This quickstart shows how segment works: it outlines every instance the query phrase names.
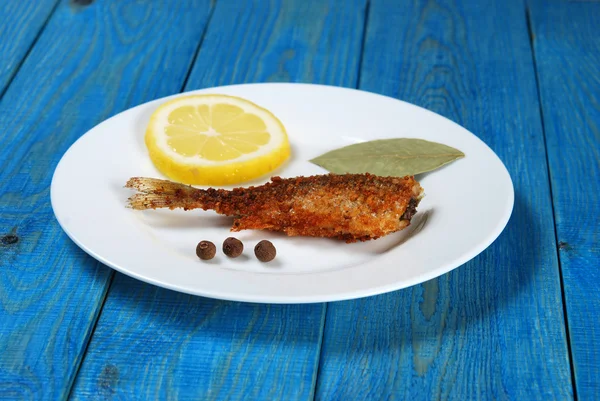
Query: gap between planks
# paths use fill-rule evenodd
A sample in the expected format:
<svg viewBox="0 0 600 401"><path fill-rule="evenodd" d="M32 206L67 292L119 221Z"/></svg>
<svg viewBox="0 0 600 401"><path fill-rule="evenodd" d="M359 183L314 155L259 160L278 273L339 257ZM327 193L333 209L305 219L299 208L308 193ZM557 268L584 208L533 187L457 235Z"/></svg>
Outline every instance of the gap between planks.
<svg viewBox="0 0 600 401"><path fill-rule="evenodd" d="M525 16L527 27L534 70L536 90L538 99L539 112L541 123L543 143L545 152L548 182L551 201L552 219L556 247L557 261L560 281L561 297L564 321L567 346L567 351L569 359L569 366L571 377L571 382L574 400L578 401L575 371L570 334L568 314L565 293L564 279L563 275L561 257L558 246L559 242L556 220L556 213L554 205L554 196L552 182L553 182L548 151L544 114L541 96L540 84L540 80L535 50L534 37L529 5L528 2L525 2Z"/></svg>
<svg viewBox="0 0 600 401"><path fill-rule="evenodd" d="M28 58L32 50L36 45L40 37L46 28L49 21L56 11L61 0L56 0L52 8L47 17L44 21L42 25L34 37L29 47L21 59L17 63L17 65L12 74L8 79L4 88L0 88L0 102L8 89L11 85L14 79L17 75L26 59Z"/></svg>

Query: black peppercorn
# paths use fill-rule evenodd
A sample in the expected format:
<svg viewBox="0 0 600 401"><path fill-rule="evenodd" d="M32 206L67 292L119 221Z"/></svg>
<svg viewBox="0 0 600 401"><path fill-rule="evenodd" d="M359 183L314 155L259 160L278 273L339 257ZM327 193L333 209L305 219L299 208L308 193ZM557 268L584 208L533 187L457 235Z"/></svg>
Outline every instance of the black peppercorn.
<svg viewBox="0 0 600 401"><path fill-rule="evenodd" d="M216 253L216 248L214 244L212 242L208 241L202 241L200 242L199 242L196 248L196 253L199 258L203 260L208 260L213 259Z"/></svg>
<svg viewBox="0 0 600 401"><path fill-rule="evenodd" d="M257 258L262 262L268 262L274 259L276 255L276 250L274 246L270 241L266 240L262 240L255 246L254 251Z"/></svg>
<svg viewBox="0 0 600 401"><path fill-rule="evenodd" d="M243 243L236 238L232 237L228 237L223 244L223 250L224 254L232 258L235 258L241 255L243 251Z"/></svg>

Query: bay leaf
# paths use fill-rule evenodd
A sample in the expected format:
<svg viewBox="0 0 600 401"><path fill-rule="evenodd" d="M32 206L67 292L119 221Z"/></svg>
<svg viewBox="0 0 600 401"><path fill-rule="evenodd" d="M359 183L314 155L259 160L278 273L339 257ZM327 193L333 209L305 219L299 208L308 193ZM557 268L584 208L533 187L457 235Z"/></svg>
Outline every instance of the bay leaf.
<svg viewBox="0 0 600 401"><path fill-rule="evenodd" d="M400 177L422 173L434 170L457 159L464 157L464 153L447 145L415 138L396 138L375 140L349 145L326 153L311 160L311 162L322 167L331 172L340 174L347 173L369 173L382 176L396 176Z"/></svg>

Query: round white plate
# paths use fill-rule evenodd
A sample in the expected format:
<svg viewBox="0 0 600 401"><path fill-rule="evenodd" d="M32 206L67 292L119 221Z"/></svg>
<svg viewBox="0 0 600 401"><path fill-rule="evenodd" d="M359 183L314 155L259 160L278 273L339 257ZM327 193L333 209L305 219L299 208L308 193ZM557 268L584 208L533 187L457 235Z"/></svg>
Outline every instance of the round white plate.
<svg viewBox="0 0 600 401"><path fill-rule="evenodd" d="M285 124L292 146L293 156L287 164L272 174L287 177L327 173L307 160L335 148L366 140L397 137L414 137L443 143L463 151L466 157L430 173L417 176L426 193L410 228L374 241L351 244L328 239L291 237L263 231L246 231L234 234L244 243L244 255L230 260L220 250L223 240L230 235L231 219L208 211L155 210L137 211L126 208L126 199L134 193L123 186L131 176L163 177L149 161L143 139L146 123L154 109L168 98L156 100L128 110L101 123L76 141L63 157L56 169L51 186L52 206L60 225L74 242L97 260L125 274L156 285L187 293L221 299L270 303L302 303L342 300L378 294L414 285L443 274L467 262L488 247L503 230L512 212L514 193L510 176L501 161L482 141L462 127L430 111L387 97L350 89L306 84L249 84L206 89L192 93L217 93L241 96L271 110ZM259 263L253 253L254 245L262 239L270 239L277 248L277 259L267 264ZM208 239L217 245L217 256L209 262L200 261L195 254L196 243ZM268 176L251 184L267 182Z"/></svg>

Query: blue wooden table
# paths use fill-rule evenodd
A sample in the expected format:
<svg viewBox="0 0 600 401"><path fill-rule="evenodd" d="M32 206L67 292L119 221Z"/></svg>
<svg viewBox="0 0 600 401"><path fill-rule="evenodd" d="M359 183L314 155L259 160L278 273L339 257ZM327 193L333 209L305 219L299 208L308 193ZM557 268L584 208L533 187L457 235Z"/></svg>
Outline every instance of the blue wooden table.
<svg viewBox="0 0 600 401"><path fill-rule="evenodd" d="M600 400L600 198L600 2L559 0L200 0L156 1L76 0L2 1L0 15L0 399L149 400L475 400ZM444 115L478 135L501 157L513 178L516 194L514 213L503 234L480 256L450 273L420 285L379 296L330 304L266 305L219 301L181 294L136 281L99 264L74 245L60 229L49 203L50 180L60 157L74 141L99 122L137 104L182 91L227 84L270 81L305 82L354 87L406 100Z"/></svg>

